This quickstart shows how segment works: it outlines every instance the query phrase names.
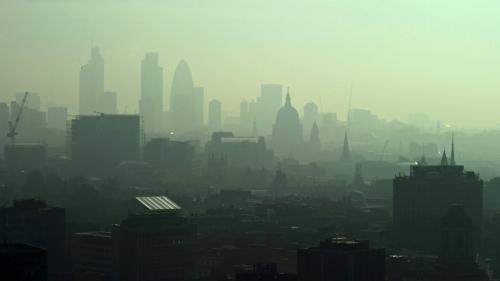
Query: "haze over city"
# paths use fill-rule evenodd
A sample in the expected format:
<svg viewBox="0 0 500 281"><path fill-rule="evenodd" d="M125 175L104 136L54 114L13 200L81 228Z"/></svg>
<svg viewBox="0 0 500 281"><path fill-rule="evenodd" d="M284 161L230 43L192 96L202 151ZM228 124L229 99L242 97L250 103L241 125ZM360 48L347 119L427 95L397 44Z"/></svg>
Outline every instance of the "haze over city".
<svg viewBox="0 0 500 281"><path fill-rule="evenodd" d="M352 107L371 109L383 118L406 121L409 113L424 112L455 127L495 127L499 124L493 117L500 115L494 105L499 102L500 84L500 30L500 6L497 1L337 1L118 1L65 1L1 1L0 6L0 57L2 62L0 66L0 100L6 101L16 92L31 90L40 94L44 105L63 104L76 114L78 93L78 70L88 59L90 46L99 46L105 63L105 88L117 92L120 112L138 112L140 62L145 52L159 52L160 65L164 68L165 107L168 108L171 83L175 66L184 58L190 66L195 84L204 86L206 100L217 98L224 103L224 116L237 115L239 103L242 99L250 100L258 96L260 83L277 83L289 86L296 105L300 108L310 100L321 105L323 111L335 111L341 119L345 119L351 85L353 89ZM478 109L483 114L473 114Z"/></svg>

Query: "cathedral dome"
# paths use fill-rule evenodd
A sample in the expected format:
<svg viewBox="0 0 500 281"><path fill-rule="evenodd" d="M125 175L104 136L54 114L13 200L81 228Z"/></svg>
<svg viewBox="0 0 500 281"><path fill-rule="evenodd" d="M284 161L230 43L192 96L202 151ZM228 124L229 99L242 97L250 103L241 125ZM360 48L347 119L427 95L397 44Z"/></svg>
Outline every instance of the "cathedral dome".
<svg viewBox="0 0 500 281"><path fill-rule="evenodd" d="M278 112L276 120L276 124L300 124L299 115L296 109L291 105L291 101L290 96L288 93L286 97L286 102L285 104Z"/></svg>

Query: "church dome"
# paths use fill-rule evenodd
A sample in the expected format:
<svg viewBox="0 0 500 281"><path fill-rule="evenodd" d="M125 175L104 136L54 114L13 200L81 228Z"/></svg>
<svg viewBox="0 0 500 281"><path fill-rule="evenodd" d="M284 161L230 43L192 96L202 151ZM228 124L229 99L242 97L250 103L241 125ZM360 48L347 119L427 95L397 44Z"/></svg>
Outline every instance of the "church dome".
<svg viewBox="0 0 500 281"><path fill-rule="evenodd" d="M287 93L285 105L279 110L277 115L276 124L298 124L300 123L298 111L291 105L291 99L289 93Z"/></svg>

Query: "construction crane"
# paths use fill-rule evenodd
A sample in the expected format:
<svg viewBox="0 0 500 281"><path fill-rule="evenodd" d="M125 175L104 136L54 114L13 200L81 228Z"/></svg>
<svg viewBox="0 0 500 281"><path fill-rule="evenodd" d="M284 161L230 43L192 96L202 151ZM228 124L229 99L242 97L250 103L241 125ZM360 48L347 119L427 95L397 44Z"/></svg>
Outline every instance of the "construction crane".
<svg viewBox="0 0 500 281"><path fill-rule="evenodd" d="M9 127L9 130L7 134L7 137L11 139L12 146L13 145L15 144L15 138L18 133L17 132L17 128L23 111L29 92L25 92L19 109L13 125L13 123L11 119L8 123Z"/></svg>

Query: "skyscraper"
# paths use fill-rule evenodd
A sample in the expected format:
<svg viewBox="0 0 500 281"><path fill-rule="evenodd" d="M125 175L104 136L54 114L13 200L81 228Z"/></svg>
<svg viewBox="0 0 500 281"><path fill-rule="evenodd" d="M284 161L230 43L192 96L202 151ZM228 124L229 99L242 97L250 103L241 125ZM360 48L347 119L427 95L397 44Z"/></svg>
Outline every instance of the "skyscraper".
<svg viewBox="0 0 500 281"><path fill-rule="evenodd" d="M252 126L253 122L249 108L249 104L246 100L242 100L240 104L240 129L242 134L246 135L249 133Z"/></svg>
<svg viewBox="0 0 500 281"><path fill-rule="evenodd" d="M67 112L67 108L65 107L49 107L47 111L47 127L49 128L61 130L66 130Z"/></svg>
<svg viewBox="0 0 500 281"><path fill-rule="evenodd" d="M42 110L41 109L41 99L39 95L37 93L29 92L29 95L25 103L25 107L38 111ZM16 93L15 98L17 104L21 104L24 97L25 96L25 92L20 92L22 93Z"/></svg>
<svg viewBox="0 0 500 281"><path fill-rule="evenodd" d="M176 69L172 84L170 104L170 112L172 120L172 124L171 125L174 132L183 132L195 130L199 128L200 116L199 108L200 102L203 104L203 90L198 88L195 90L191 73L188 65L185 60L181 60Z"/></svg>
<svg viewBox="0 0 500 281"><path fill-rule="evenodd" d="M215 99L211 100L209 104L208 117L208 125L210 130L212 131L216 131L221 129L221 122L222 118L221 109L221 102L218 100Z"/></svg>
<svg viewBox="0 0 500 281"><path fill-rule="evenodd" d="M96 107L96 111L101 113L108 114L116 114L118 113L117 104L117 96L116 92L106 91L99 95L98 96L97 101L98 103Z"/></svg>
<svg viewBox="0 0 500 281"><path fill-rule="evenodd" d="M202 87L194 87L193 90L193 104L194 108L193 115L194 121L195 121L193 130L194 129L199 130L203 127L204 123L204 88Z"/></svg>
<svg viewBox="0 0 500 281"><path fill-rule="evenodd" d="M308 102L304 107L303 116L303 122L304 132L306 133L310 132L314 123L320 121L319 119L318 108L316 104L312 102Z"/></svg>
<svg viewBox="0 0 500 281"><path fill-rule="evenodd" d="M91 57L87 64L82 66L80 72L79 104L79 113L83 115L88 114L92 114L98 109L97 104L99 95L103 94L104 90L104 62L97 47L93 47L91 51Z"/></svg>
<svg viewBox="0 0 500 281"><path fill-rule="evenodd" d="M272 125L275 120L277 112L281 108L283 99L282 98L282 85L276 84L261 84L261 96L257 98L256 111L256 124L262 136L271 133L272 129Z"/></svg>
<svg viewBox="0 0 500 281"><path fill-rule="evenodd" d="M139 108L140 114L143 120L144 130L149 133L160 131L162 127L163 105L164 104L163 99L164 94L163 89L163 68L158 65L158 53L147 53L141 63L141 94Z"/></svg>

